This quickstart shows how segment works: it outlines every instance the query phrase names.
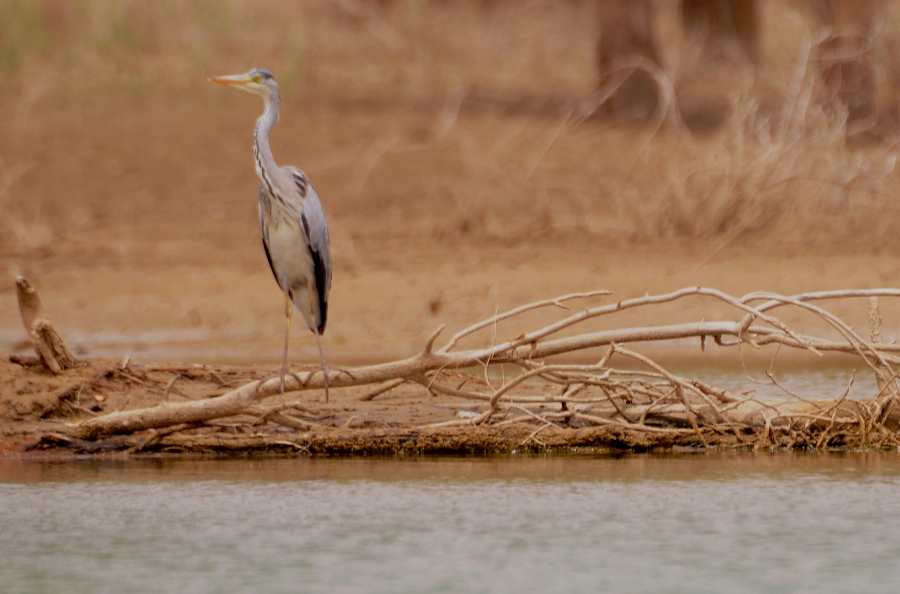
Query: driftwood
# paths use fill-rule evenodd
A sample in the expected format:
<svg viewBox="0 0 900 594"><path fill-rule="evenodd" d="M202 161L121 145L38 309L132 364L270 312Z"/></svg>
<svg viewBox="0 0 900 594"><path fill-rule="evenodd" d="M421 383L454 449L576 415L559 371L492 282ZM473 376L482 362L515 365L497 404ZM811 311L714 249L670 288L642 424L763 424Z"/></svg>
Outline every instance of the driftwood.
<svg viewBox="0 0 900 594"><path fill-rule="evenodd" d="M24 326L29 335L37 355L42 363L54 374L59 374L62 370L74 368L77 362L51 323L44 309L40 298L36 290L23 276L19 276L16 282L18 302Z"/></svg>
<svg viewBox="0 0 900 594"><path fill-rule="evenodd" d="M378 386L358 399L371 400L406 382L416 383L438 398L444 395L470 400L480 411L449 421L387 431L329 427L291 415L290 408L300 403L265 404L266 399L282 393L279 378L249 382L217 397L119 411L85 420L47 441L85 451L123 443L133 450L154 447L229 451L259 448L306 452L403 451L468 451L475 436L482 445L487 435L493 449L558 447L562 445L617 445L643 448L674 445L767 447L900 446L900 406L896 367L900 362L900 345L883 342L878 298L900 297L900 289L817 292L788 296L759 292L737 298L713 289L694 287L668 293L570 310L571 302L604 298L608 291L574 294L526 305L479 322L455 334L440 349L434 346L444 327L436 329L417 356L383 364L329 371L328 382L332 389L370 384ZM785 390L787 400L765 400L730 393L695 379L678 377L631 346L638 343L666 341L696 337L703 348L708 339L723 347L779 345L779 349L803 350L818 358L829 352L853 355L876 375L879 391L863 399L849 397L852 381L843 397L835 401L806 400ZM562 337L560 333L579 329L590 320L628 310L699 297L724 302L736 312L734 319L577 333ZM569 315L543 327L475 349L458 350L460 343L532 310L562 307ZM818 304L824 300L870 298L870 339L864 339L851 327ZM449 370L502 365L514 365L519 371L511 379L477 383L476 387L448 383ZM795 331L772 314L780 308L804 309L829 325L834 337L815 336ZM285 385L287 392L321 389L324 384L321 369L289 375ZM548 362L547 357L577 353L600 347L604 352L594 364ZM217 431L242 415L253 419L253 432L237 435ZM266 425L279 426L284 433L265 432ZM557 386L552 395L534 387ZM767 373L772 384L781 387L772 373ZM136 436L122 442L122 434Z"/></svg>

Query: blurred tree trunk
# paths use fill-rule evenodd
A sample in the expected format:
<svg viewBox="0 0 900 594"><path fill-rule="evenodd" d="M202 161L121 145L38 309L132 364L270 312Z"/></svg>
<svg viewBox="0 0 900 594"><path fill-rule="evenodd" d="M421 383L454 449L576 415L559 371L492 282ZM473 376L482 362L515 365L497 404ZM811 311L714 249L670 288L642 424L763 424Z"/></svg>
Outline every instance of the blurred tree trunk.
<svg viewBox="0 0 900 594"><path fill-rule="evenodd" d="M685 30L702 39L704 55L734 55L718 49L724 45L737 45L751 62L756 58L760 33L760 13L758 0L683 0L674 7L670 5L673 0L598 0L599 40L597 47L597 62L599 86L602 94L617 89L598 110L598 115L625 118L649 119L658 105L658 89L649 75L637 69L623 81L619 80L623 63L632 63L637 59L645 59L666 72L666 46L660 38L664 24L672 25L680 31ZM703 59L703 68L695 73L700 75L713 73ZM661 18L677 21L673 23L662 23Z"/></svg>
<svg viewBox="0 0 900 594"><path fill-rule="evenodd" d="M648 119L655 109L658 101L656 85L644 71L636 70L629 74L621 70L622 64L637 59L644 58L655 64L660 64L660 51L653 32L653 13L651 0L599 0L598 8L599 22L599 38L596 57L601 89L610 88L615 90L599 109L599 115Z"/></svg>
<svg viewBox="0 0 900 594"><path fill-rule="evenodd" d="M746 55L751 61L755 61L757 55L760 32L760 16L759 3L755 0L682 0L682 12L685 29L703 32L710 43L737 41Z"/></svg>
<svg viewBox="0 0 900 594"><path fill-rule="evenodd" d="M875 125L879 115L875 73L868 50L871 46L873 27L883 4L882 0L817 0L812 3L813 13L820 25L831 30L832 36L820 45L818 58L823 64L821 76L825 91L825 100L836 100L848 110L848 134L863 132Z"/></svg>

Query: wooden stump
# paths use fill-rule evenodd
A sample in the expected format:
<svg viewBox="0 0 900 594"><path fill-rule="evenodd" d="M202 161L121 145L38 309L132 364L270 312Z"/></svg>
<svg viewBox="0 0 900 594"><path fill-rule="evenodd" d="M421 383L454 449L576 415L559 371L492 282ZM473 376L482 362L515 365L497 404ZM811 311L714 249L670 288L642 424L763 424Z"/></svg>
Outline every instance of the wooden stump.
<svg viewBox="0 0 900 594"><path fill-rule="evenodd" d="M24 326L30 337L36 352L42 363L54 374L59 374L63 370L75 367L76 361L55 329L47 316L37 291L23 276L19 276L16 283L19 307Z"/></svg>

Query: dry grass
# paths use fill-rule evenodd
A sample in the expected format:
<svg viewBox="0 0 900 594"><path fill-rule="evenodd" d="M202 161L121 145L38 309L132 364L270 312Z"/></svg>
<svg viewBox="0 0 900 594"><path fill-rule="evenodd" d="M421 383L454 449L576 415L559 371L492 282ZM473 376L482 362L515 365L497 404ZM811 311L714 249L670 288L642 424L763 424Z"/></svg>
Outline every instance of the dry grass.
<svg viewBox="0 0 900 594"><path fill-rule="evenodd" d="M44 249L51 243L54 237L54 231L47 221L47 215L42 211L41 204L36 206L31 213L21 212L27 209L10 208L8 203L16 182L29 168L20 164L13 166L7 166L0 158L0 232L0 248L6 242L18 254L27 254Z"/></svg>
<svg viewBox="0 0 900 594"><path fill-rule="evenodd" d="M893 197L899 189L894 170L897 154L894 142L857 143L850 136L847 108L824 96L819 75L823 66L816 60L816 48L828 38L824 36L807 45L778 94L777 104L762 106L752 91L757 85L744 85L750 89L730 96L731 114L717 134L697 140L688 134L669 134L651 139L622 184L634 193L645 192L641 201L625 201L620 205L629 213L636 236L707 238L761 237L768 241L821 245L838 241L843 245L882 243L895 235L897 206ZM648 189L646 179L657 179L657 186Z"/></svg>
<svg viewBox="0 0 900 594"><path fill-rule="evenodd" d="M185 90L195 87L197 79L220 71L263 65L275 71L292 97L302 92L306 98L364 102L431 99L477 85L542 94L551 89L560 94L582 93L590 87L592 74L593 10L590 2L572 2L561 9L546 1L502 3L489 12L477 1L446 3L407 2L390 11L360 0L290 2L286 0L220 2L175 0L156 2L90 0L75 4L61 0L45 0L39 3L10 0L0 5L0 69L17 74L20 94L34 83L35 74L51 79L58 101L74 100L95 88L141 95L175 90L183 102Z"/></svg>
<svg viewBox="0 0 900 594"><path fill-rule="evenodd" d="M530 237L544 233L583 233L630 242L666 238L707 239L720 244L736 240L869 248L897 242L895 146L883 137L867 145L847 143L846 113L816 86L822 63L815 54L820 39L792 2L768 2L762 64L755 70L724 52L715 63L702 58L695 40L679 40L657 77L678 93L664 105L668 125L657 127L618 126L579 117L594 96L593 47L596 26L592 2L500 2L490 11L480 2L402 2L392 11L358 0L287 2L68 2L48 0L36 3L11 0L0 4L0 70L11 83L0 94L10 136L0 157L16 164L9 152L28 142L28 127L45 113L77 115L86 110L107 110L111 118L177 108L195 111L230 107L231 95L206 93L197 82L211 74L264 65L276 72L290 102L326 109L372 109L395 117L374 117L363 141L322 146L322 168L346 165L331 208L341 217L432 218L435 234L452 239L474 233L503 239ZM17 254L38 251L76 217L91 210L90 197L69 196L63 210L52 196L19 194L18 169L34 165L28 161L2 169L0 248ZM890 89L895 75L885 60L896 43L893 8L869 51L882 86ZM676 124L699 113L725 119L713 133L697 135Z"/></svg>

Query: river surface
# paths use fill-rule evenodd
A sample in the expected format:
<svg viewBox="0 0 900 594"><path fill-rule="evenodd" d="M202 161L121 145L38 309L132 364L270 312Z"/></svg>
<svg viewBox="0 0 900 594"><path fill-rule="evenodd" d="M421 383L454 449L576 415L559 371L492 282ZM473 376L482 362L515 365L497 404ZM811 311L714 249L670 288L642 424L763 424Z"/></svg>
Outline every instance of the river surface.
<svg viewBox="0 0 900 594"><path fill-rule="evenodd" d="M900 453L794 454L726 454L470 458L195 460L149 459L122 461L0 461L0 591L6 593L313 592L896 592L900 581Z"/></svg>

